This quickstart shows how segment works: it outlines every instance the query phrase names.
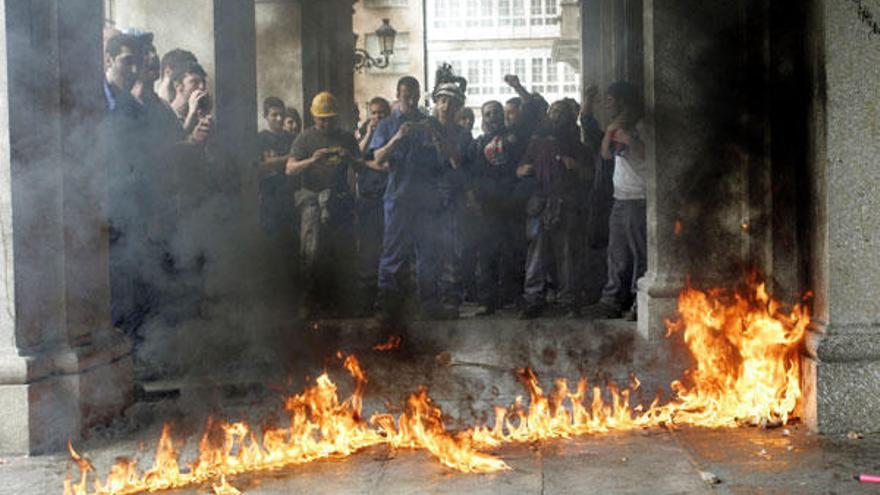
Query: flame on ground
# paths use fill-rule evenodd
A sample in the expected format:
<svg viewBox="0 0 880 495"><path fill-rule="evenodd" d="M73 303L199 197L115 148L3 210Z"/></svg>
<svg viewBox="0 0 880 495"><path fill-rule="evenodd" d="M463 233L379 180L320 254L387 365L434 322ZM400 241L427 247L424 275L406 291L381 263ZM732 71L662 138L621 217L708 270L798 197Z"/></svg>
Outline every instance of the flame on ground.
<svg viewBox="0 0 880 495"><path fill-rule="evenodd" d="M400 336L395 335L391 335L386 342L374 345L372 349L376 351L387 351L394 350L400 347L402 340Z"/></svg>
<svg viewBox="0 0 880 495"><path fill-rule="evenodd" d="M662 405L656 398L648 407L630 405L631 393L640 386L636 378L631 388L589 386L582 378L573 390L564 379L557 380L549 393L544 391L532 369L519 369L516 374L530 396L527 408L520 397L510 408L496 407L494 425L474 427L454 435L444 427L441 409L434 404L423 386L407 399L404 411L396 418L391 414L375 414L367 421L361 414L367 378L354 355L339 356L356 383L353 394L340 402L336 385L325 372L317 378L314 385L284 401L288 426L263 429L261 435L244 422L229 423L208 421L196 461L182 470L168 424L163 428L153 466L141 474L134 459L118 459L103 483L97 479L87 486L92 464L69 446L71 457L81 472L76 484L69 473L64 485L64 495L127 494L158 491L211 482L216 494L239 493L225 478L243 473L262 471L329 458L347 457L366 447L383 444L392 448L425 449L447 467L464 472L487 473L510 469L502 459L481 451L506 444L676 424L710 427L732 427L743 424L767 426L788 423L801 395L799 349L810 320L807 309L799 304L787 312L768 296L762 283L743 295L719 289L704 291L688 288L678 298L679 321L667 323L669 335L681 335L694 360L694 366L671 385L674 398Z"/></svg>

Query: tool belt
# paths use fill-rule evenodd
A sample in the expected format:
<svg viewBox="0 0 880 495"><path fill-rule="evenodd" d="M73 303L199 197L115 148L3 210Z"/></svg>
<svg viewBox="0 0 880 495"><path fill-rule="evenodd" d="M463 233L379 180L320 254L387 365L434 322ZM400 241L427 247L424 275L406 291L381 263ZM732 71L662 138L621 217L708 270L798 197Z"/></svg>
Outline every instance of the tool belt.
<svg viewBox="0 0 880 495"><path fill-rule="evenodd" d="M297 209L309 207L317 207L320 211L320 220L322 225L336 225L343 224L353 219L354 203L353 196L347 192L341 192L331 188L325 189L317 192L304 188L300 188L295 195L295 203Z"/></svg>
<svg viewBox="0 0 880 495"><path fill-rule="evenodd" d="M542 227L546 229L552 229L557 227L564 221L564 211L567 205L567 201L563 197L554 195L548 196L538 194L531 196L526 206L526 213L530 218L539 219Z"/></svg>

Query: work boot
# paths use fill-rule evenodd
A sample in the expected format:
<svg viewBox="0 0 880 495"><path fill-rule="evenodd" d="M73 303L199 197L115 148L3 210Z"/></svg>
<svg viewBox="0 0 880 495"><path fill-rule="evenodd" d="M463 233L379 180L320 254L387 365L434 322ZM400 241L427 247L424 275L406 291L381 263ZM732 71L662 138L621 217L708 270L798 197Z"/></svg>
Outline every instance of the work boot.
<svg viewBox="0 0 880 495"><path fill-rule="evenodd" d="M537 306L527 306L522 310L518 313L518 319L523 320L528 320L535 319L541 316L543 311L541 307Z"/></svg>
<svg viewBox="0 0 880 495"><path fill-rule="evenodd" d="M621 318L622 314L619 308L606 303L599 302L583 309L582 314L584 318L593 320L604 319L614 319Z"/></svg>
<svg viewBox="0 0 880 495"><path fill-rule="evenodd" d="M579 319L581 316L580 308L575 306L569 306L563 318L571 320L575 319Z"/></svg>
<svg viewBox="0 0 880 495"><path fill-rule="evenodd" d="M392 291L385 289L381 289L378 294L377 303L378 310L376 313L376 319L382 323L393 323L399 321L401 314L401 303L399 295Z"/></svg>

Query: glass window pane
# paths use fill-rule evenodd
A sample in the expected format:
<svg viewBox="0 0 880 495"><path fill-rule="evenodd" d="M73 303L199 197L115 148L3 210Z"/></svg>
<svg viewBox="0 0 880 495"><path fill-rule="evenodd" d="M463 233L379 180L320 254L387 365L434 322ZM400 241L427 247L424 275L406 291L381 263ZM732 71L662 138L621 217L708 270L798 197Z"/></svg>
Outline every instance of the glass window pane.
<svg viewBox="0 0 880 495"><path fill-rule="evenodd" d="M522 80L524 80L526 73L526 63L525 59L516 59L514 62L514 74L518 76Z"/></svg>
<svg viewBox="0 0 880 495"><path fill-rule="evenodd" d="M554 64L550 58L546 59L547 69L547 82L556 82L558 79L558 64Z"/></svg>
<svg viewBox="0 0 880 495"><path fill-rule="evenodd" d="M532 58L532 82L543 82L544 79L543 60L542 58Z"/></svg>

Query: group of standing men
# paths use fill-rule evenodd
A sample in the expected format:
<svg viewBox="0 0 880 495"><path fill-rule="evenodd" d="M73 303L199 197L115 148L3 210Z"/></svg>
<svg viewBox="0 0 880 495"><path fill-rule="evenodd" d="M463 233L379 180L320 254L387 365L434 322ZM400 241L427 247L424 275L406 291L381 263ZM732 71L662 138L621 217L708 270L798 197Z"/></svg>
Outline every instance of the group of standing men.
<svg viewBox="0 0 880 495"><path fill-rule="evenodd" d="M551 293L566 315L611 318L634 312L635 281L644 273L646 260L644 147L635 91L626 82L612 85L605 96L611 122L603 132L592 113L598 91L591 87L582 106L568 97L549 105L539 94L527 92L516 76L505 76L506 83L519 95L505 104L493 100L482 104L482 135L474 139L469 131L474 119L466 110L467 81L445 65L439 69L431 96L434 106L430 116L419 107L421 89L418 80L407 75L397 82L395 103L377 97L370 101L370 119L354 134L338 124L335 98L327 92L316 95L309 110L315 124L293 140L289 153L260 158L265 184L282 181L293 197L295 217L287 230L297 237L306 284L306 314L378 311L380 318L395 322L407 313L408 294L417 294L418 312L425 319L456 319L467 292L467 280L476 278L474 297L480 304L477 315L490 315L506 304L518 303L521 318L535 318L544 313ZM587 245L607 245L608 275L600 301L584 308ZM267 187L263 187L263 204L271 202ZM263 112L268 117L272 103L268 99Z"/></svg>
<svg viewBox="0 0 880 495"><path fill-rule="evenodd" d="M123 31L111 29L104 33L104 81L105 113L99 128L99 152L108 177L106 213L108 219L112 318L115 326L124 330L138 342L142 337L140 330L149 317L160 314L171 324L198 315L203 294L203 273L206 261L204 241L191 227L200 224L199 210L214 189L212 185L216 173L208 142L214 130L211 98L207 89L207 74L192 53L181 49L171 50L160 59L151 33L134 29Z"/></svg>

